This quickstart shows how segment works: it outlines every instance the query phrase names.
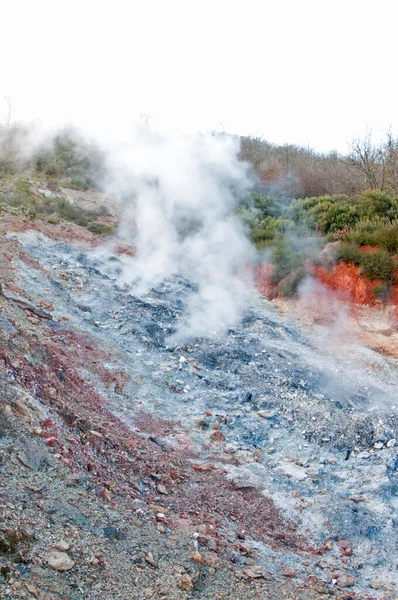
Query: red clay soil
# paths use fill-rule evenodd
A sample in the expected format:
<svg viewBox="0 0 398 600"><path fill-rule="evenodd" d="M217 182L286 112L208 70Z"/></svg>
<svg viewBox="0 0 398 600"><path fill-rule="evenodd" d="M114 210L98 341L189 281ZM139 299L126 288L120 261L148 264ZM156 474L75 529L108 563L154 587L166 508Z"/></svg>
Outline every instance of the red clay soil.
<svg viewBox="0 0 398 600"><path fill-rule="evenodd" d="M254 280L257 288L266 298L270 299L274 297L276 293L276 289L274 285L272 285L271 280L272 273L274 268L272 264L263 264L255 267L254 272Z"/></svg>
<svg viewBox="0 0 398 600"><path fill-rule="evenodd" d="M371 281L362 274L360 267L351 263L340 262L331 271L321 266L312 266L310 269L311 274L317 278L323 285L337 293L340 299L362 305L374 305L379 303L374 294L374 289L383 282L380 280L375 280Z"/></svg>
<svg viewBox="0 0 398 600"><path fill-rule="evenodd" d="M379 248L375 246L366 245L364 246L359 247L359 251L363 253L372 254L374 254L378 252L379 250Z"/></svg>
<svg viewBox="0 0 398 600"><path fill-rule="evenodd" d="M353 263L341 262L331 269L321 266L310 265L308 268L310 274L324 286L328 289L333 291L336 299L350 304L376 306L380 305L381 301L375 296L374 291L382 282L381 280L370 280L361 273L361 268ZM278 288L271 283L271 279L273 268L273 264L265 264L256 267L254 273L256 285L257 289L268 299L274 299L279 296L278 292ZM398 283L391 286L390 295L388 304L398 306ZM374 252L374 247L362 247L362 252Z"/></svg>

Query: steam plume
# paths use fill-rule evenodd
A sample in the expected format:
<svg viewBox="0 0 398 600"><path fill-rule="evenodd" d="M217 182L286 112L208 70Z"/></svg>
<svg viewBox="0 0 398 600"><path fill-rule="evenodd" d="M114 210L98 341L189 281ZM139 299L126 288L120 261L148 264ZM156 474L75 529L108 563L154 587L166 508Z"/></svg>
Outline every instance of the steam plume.
<svg viewBox="0 0 398 600"><path fill-rule="evenodd" d="M247 283L237 276L252 259L254 251L239 220L234 214L237 201L250 185L246 164L238 160L238 142L229 136L191 135L171 138L158 135L147 130L137 132L134 139L110 152L109 167L111 175L110 192L124 201L125 212L120 229L120 236L133 242L137 249L137 255L124 270L123 277L125 281L135 284L134 293L144 294L165 279L177 275L189 278L197 286L197 293L193 294L187 308L187 317L181 325L174 342L192 336L204 336L218 333L237 323L244 300Z"/></svg>

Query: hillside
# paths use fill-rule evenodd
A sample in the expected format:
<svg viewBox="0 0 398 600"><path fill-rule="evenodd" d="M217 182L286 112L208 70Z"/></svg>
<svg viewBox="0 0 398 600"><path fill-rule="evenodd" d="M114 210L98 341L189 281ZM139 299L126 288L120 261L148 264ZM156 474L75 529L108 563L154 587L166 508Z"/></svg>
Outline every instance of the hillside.
<svg viewBox="0 0 398 600"><path fill-rule="evenodd" d="M263 187L241 197L237 212L265 253L254 270L260 292L273 296L272 304L254 289L246 289L242 318L224 332L191 336L183 342L174 341L199 286L194 274L172 274L142 291L124 275L134 269L136 248L123 237L121 227L126 221L122 200L102 192L89 178L100 162L88 159L79 146L58 143L49 154L6 164L0 182L0 597L12 600L20 598L67 599L233 598L382 600L394 598L398 581L395 567L397 460L398 419L396 409L396 333L393 327L395 260L394 236L395 224L367 215L372 227L361 240L357 236L365 205L373 211L381 197L392 211L395 205L391 194L367 192L357 195L355 220L348 231L345 221L319 232L325 214L351 214L352 197L305 199L266 195ZM362 281L369 299L375 286L388 286L378 313L373 305L358 309L359 296L340 296L347 282ZM365 268L385 268L384 259L392 268L371 279ZM184 223L183 233L195 230L195 222ZM389 339L389 349L379 343L380 338Z"/></svg>
<svg viewBox="0 0 398 600"><path fill-rule="evenodd" d="M390 567L396 541L392 521L395 508L397 417L389 402L395 393L394 364L367 349L355 350L355 377L350 365L308 341L305 335L279 317L271 305L253 292L242 323L225 337L212 340L198 339L192 345L168 347L165 338L174 328L190 292L190 282L172 278L139 300L132 287L117 283L118 262L131 259L129 250L109 235L94 233L83 223L33 218L20 207L6 207L0 215L1 249L0 385L1 389L0 485L1 595L5 598L230 598L385 598L391 598L397 577ZM100 209L103 203L111 223L113 206L91 192L78 192L73 214ZM377 397L378 410L365 413L362 408ZM377 539L377 557L369 550ZM36 194L36 181L28 193Z"/></svg>

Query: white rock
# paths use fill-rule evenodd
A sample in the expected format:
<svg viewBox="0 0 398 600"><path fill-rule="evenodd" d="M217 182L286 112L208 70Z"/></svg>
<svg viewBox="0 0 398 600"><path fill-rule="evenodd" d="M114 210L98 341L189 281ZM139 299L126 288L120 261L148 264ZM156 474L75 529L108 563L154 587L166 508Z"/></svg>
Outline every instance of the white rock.
<svg viewBox="0 0 398 600"><path fill-rule="evenodd" d="M70 546L66 541L62 540L53 545L53 548L61 551L66 552L68 549L69 551Z"/></svg>
<svg viewBox="0 0 398 600"><path fill-rule="evenodd" d="M290 477L296 481L301 481L307 478L308 476L304 468L291 462L287 462L281 465L276 468L276 470L281 472Z"/></svg>
<svg viewBox="0 0 398 600"><path fill-rule="evenodd" d="M72 569L75 564L73 560L69 556L66 552L56 551L58 550L52 550L47 554L46 559L50 567L58 571L63 572Z"/></svg>
<svg viewBox="0 0 398 600"><path fill-rule="evenodd" d="M367 452L363 451L365 452L360 452L357 456L358 459L367 459L371 456L369 452Z"/></svg>

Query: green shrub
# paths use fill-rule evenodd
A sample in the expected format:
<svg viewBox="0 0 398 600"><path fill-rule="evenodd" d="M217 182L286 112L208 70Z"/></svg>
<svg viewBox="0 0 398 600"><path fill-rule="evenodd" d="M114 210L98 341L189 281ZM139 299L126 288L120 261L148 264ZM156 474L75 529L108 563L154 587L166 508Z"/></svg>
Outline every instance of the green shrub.
<svg viewBox="0 0 398 600"><path fill-rule="evenodd" d="M389 227L382 229L378 229L374 234L374 244L392 253L398 252L398 223L396 223Z"/></svg>
<svg viewBox="0 0 398 600"><path fill-rule="evenodd" d="M100 234L110 234L114 233L114 228L105 224L98 222L93 222L89 224L88 229L90 231L93 233Z"/></svg>
<svg viewBox="0 0 398 600"><path fill-rule="evenodd" d="M294 271L290 273L279 283L278 288L279 293L285 297L290 298L295 297L297 294L298 287L301 282L306 275L306 271L304 267L300 267Z"/></svg>
<svg viewBox="0 0 398 600"><path fill-rule="evenodd" d="M274 268L271 279L272 284L276 285L288 275L297 269L302 266L302 256L294 247L291 240L283 236L279 236L274 246L273 259Z"/></svg>
<svg viewBox="0 0 398 600"><path fill-rule="evenodd" d="M375 253L363 253L361 262L360 263L364 274L371 280L380 279L389 284L393 283L395 279L394 274L395 265L392 257L386 250L382 250Z"/></svg>
<svg viewBox="0 0 398 600"><path fill-rule="evenodd" d="M398 252L398 222L391 223L380 218L375 217L375 222L369 221L360 222L355 228L356 229L347 236L348 240L360 246L368 245L372 246L376 246L386 250L392 253Z"/></svg>
<svg viewBox="0 0 398 600"><path fill-rule="evenodd" d="M87 226L89 222L82 212L76 207L70 203L67 199L63 198L58 199L57 207L59 215L61 218L75 223L81 226Z"/></svg>
<svg viewBox="0 0 398 600"><path fill-rule="evenodd" d="M391 288L391 284L387 282L384 282L373 288L373 295L377 298L383 301L387 301L389 299Z"/></svg>
<svg viewBox="0 0 398 600"><path fill-rule="evenodd" d="M335 253L335 259L338 261L343 261L356 264L361 264L362 254L358 247L355 243L351 243L342 243L336 246Z"/></svg>
<svg viewBox="0 0 398 600"><path fill-rule="evenodd" d="M333 203L335 202L324 202L315 206L311 210L314 216L317 227L324 234L336 232L345 228L345 227L350 228L355 224L359 216L357 208L355 206Z"/></svg>
<svg viewBox="0 0 398 600"><path fill-rule="evenodd" d="M356 197L356 201L358 205L358 210L361 216L371 218L377 215L382 216L387 214L391 207L391 196L379 190L366 190Z"/></svg>

